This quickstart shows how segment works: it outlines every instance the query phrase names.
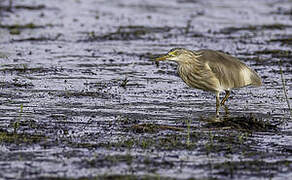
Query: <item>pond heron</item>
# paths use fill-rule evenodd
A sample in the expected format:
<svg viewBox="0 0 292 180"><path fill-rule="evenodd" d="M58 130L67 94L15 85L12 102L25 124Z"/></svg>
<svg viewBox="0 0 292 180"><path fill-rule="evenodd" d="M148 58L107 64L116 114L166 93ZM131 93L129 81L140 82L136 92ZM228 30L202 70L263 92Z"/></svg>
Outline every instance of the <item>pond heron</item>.
<svg viewBox="0 0 292 180"><path fill-rule="evenodd" d="M190 87L212 92L216 93L216 116L219 117L219 111L220 105L224 105L230 94L231 89L243 87L251 85L256 86L261 86L262 81L258 74L252 69L240 61L236 58L224 53L218 51L205 49L204 50L194 51L182 48L173 48L165 55L156 59L156 61L161 61L165 60L174 61L178 64L178 73L182 80ZM220 103L219 93L225 90L225 96Z"/></svg>

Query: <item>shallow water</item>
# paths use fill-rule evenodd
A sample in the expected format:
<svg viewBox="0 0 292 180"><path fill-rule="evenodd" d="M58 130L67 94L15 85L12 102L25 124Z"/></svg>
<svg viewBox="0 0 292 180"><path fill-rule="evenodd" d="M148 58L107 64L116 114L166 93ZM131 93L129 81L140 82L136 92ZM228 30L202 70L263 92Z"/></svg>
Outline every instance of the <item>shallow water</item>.
<svg viewBox="0 0 292 180"><path fill-rule="evenodd" d="M65 178L86 178L91 179L95 177L110 178L126 178L142 176L146 178L204 178L245 179L249 178L260 179L264 178L281 179L292 176L292 147L291 118L283 88L283 75L289 104L292 96L291 51L292 22L291 17L291 1L214 1L173 0L169 2L149 0L144 2L129 0L122 1L96 0L40 1L27 0L14 2L13 7L9 10L7 1L0 1L0 77L0 110L1 114L0 137L1 146L0 177L6 179L32 179L60 177ZM176 63L164 62L157 65L153 62L153 58L175 47L182 47L196 50L205 48L225 51L237 57L257 71L263 79L263 86L258 88L247 87L233 91L227 103L230 115L229 120L242 120L255 119L274 126L266 126L261 129L244 129L236 123L230 124L208 122L215 114L215 95L187 87L176 74ZM221 111L222 117L225 111L222 107Z"/></svg>

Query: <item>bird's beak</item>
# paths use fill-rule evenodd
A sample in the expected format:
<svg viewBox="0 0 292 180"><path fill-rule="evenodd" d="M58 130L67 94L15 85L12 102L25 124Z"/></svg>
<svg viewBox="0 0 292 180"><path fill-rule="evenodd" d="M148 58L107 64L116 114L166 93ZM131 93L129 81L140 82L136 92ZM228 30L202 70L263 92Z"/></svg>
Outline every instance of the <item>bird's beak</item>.
<svg viewBox="0 0 292 180"><path fill-rule="evenodd" d="M159 57L154 60L159 61L167 60L170 56L167 54L161 57Z"/></svg>

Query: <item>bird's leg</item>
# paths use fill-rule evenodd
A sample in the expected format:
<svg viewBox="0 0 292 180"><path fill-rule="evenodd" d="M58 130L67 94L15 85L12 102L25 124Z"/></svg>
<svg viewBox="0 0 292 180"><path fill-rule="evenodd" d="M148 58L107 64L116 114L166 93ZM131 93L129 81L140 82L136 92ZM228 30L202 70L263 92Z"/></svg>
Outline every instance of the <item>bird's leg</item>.
<svg viewBox="0 0 292 180"><path fill-rule="evenodd" d="M226 90L225 91L225 96L222 100L220 104L223 105L224 105L225 101L227 100L230 95L230 91Z"/></svg>
<svg viewBox="0 0 292 180"><path fill-rule="evenodd" d="M220 103L219 92L216 92L216 116L219 117L219 113Z"/></svg>
<svg viewBox="0 0 292 180"><path fill-rule="evenodd" d="M228 118L229 114L229 110L227 106L228 105L224 105L225 115L226 118Z"/></svg>

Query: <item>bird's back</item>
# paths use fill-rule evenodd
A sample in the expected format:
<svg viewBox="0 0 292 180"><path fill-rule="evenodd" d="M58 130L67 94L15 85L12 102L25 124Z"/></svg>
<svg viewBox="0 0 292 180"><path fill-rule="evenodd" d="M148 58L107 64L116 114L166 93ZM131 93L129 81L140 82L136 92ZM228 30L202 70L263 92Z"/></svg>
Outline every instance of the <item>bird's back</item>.
<svg viewBox="0 0 292 180"><path fill-rule="evenodd" d="M234 88L238 88L250 85L259 86L262 84L261 79L256 72L236 58L224 53L212 50L200 50L196 52L200 54L200 57L197 59L206 65L204 66L212 72L209 73L213 73L214 77L218 79L219 83L217 88L219 88L219 90L225 90Z"/></svg>

